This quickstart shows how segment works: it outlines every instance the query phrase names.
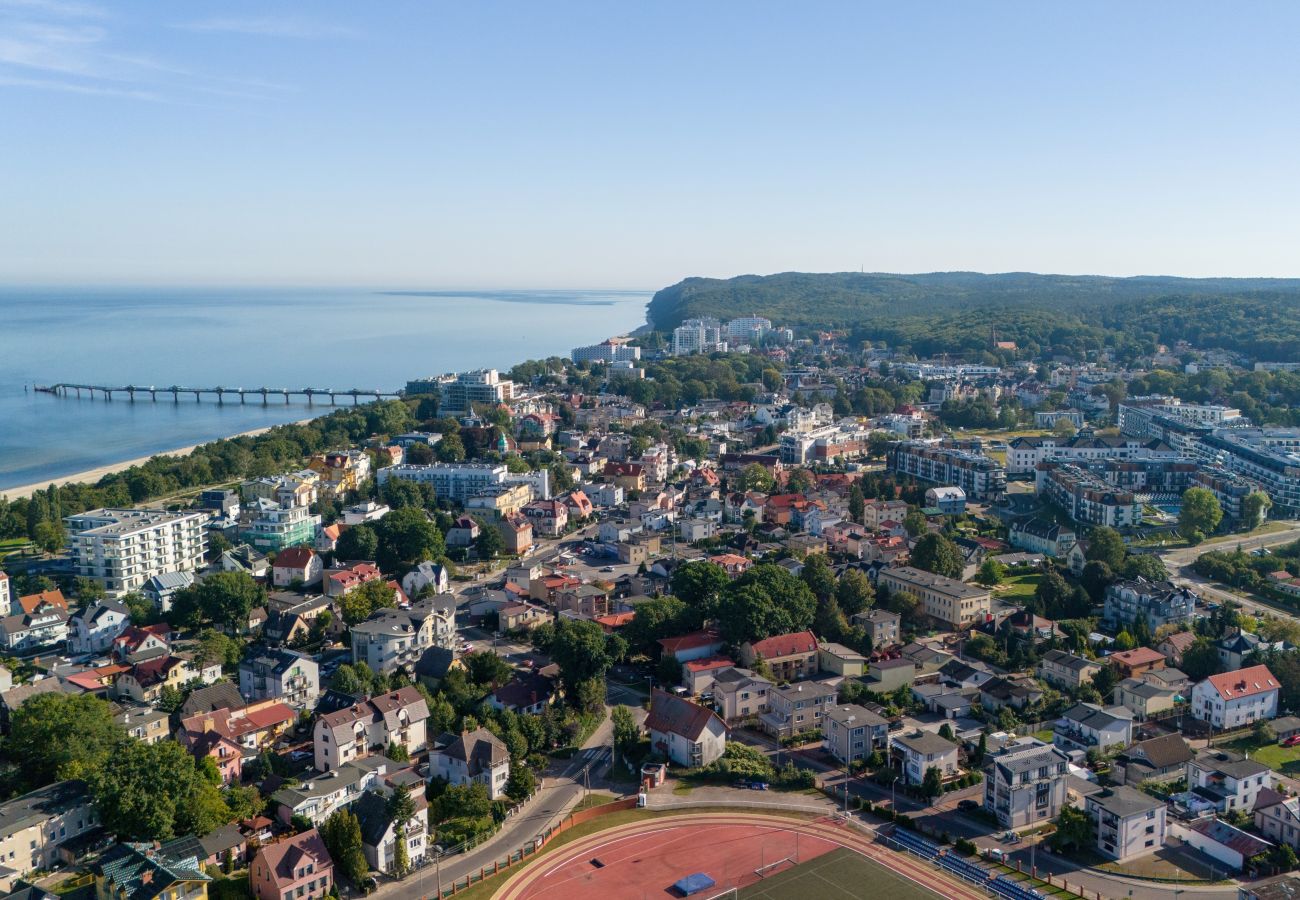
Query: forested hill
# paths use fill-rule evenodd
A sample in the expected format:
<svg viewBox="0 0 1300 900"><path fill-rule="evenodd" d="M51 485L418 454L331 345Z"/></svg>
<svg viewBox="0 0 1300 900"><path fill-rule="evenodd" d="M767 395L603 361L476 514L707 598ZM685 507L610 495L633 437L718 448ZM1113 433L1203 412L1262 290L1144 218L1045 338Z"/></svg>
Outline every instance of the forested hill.
<svg viewBox="0 0 1300 900"><path fill-rule="evenodd" d="M690 317L763 315L784 326L850 329L860 337L907 345L919 353L987 347L991 328L997 328L999 338L1043 347L1061 344L1059 329L1076 332L1082 346L1115 345L1115 331L1142 338L1142 342L1187 340L1195 344L1225 347L1268 361L1300 357L1300 279L1193 279L1157 276L1123 278L1022 273L990 274L955 272L906 275L875 273L788 273L727 279L689 278L657 292L649 306L649 317L658 329L669 329Z"/></svg>

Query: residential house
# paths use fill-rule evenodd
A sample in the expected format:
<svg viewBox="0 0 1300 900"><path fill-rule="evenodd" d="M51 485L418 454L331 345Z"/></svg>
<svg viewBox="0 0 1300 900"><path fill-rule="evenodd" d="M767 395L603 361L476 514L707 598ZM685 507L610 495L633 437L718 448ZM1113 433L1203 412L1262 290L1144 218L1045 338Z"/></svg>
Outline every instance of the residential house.
<svg viewBox="0 0 1300 900"><path fill-rule="evenodd" d="M128 705L114 714L114 721L126 731L127 735L150 745L170 738L170 713L148 706Z"/></svg>
<svg viewBox="0 0 1300 900"><path fill-rule="evenodd" d="M23 652L53 645L65 641L68 636L68 613L66 609L48 604L41 604L32 611L0 618L0 647L10 652Z"/></svg>
<svg viewBox="0 0 1300 900"><path fill-rule="evenodd" d="M332 598L341 596L355 589L368 582L383 579L380 570L371 562L357 562L344 568L329 569L324 572L324 590L325 596Z"/></svg>
<svg viewBox="0 0 1300 900"><path fill-rule="evenodd" d="M1096 829L1096 848L1104 854L1120 862L1160 849L1164 846L1166 834L1166 806L1164 802L1130 787L1117 786L1092 794L1086 798L1085 812L1094 820Z"/></svg>
<svg viewBox="0 0 1300 900"><path fill-rule="evenodd" d="M92 867L95 883L94 896L103 900L206 900L211 877L204 872L202 860L184 843L177 841L160 846L155 843L120 843L108 850ZM262 900L283 900L279 894Z"/></svg>
<svg viewBox="0 0 1300 900"><path fill-rule="evenodd" d="M415 598L427 591L433 594L444 594L451 593L450 575L445 565L429 561L422 561L417 566L404 576L401 582L402 591L409 597Z"/></svg>
<svg viewBox="0 0 1300 900"><path fill-rule="evenodd" d="M347 762L368 756L377 748L381 752L391 744L399 745L411 753L421 748L426 741L426 722L430 714L425 699L415 687L408 686L355 704L349 707L320 716L314 727L314 763L317 770L328 772Z"/></svg>
<svg viewBox="0 0 1300 900"><path fill-rule="evenodd" d="M535 533L550 537L557 537L565 533L568 523L568 506L564 501L557 499L537 500L524 506L522 512L532 523Z"/></svg>
<svg viewBox="0 0 1300 900"><path fill-rule="evenodd" d="M244 572L257 579L268 577L270 572L270 561L266 554L245 543L225 551L217 561L216 566L220 571L231 572Z"/></svg>
<svg viewBox="0 0 1300 900"><path fill-rule="evenodd" d="M923 781L929 768L936 768L945 781L958 775L958 745L933 732L921 730L911 732L895 735L891 742L891 754L897 762L907 784L920 785Z"/></svg>
<svg viewBox="0 0 1300 900"><path fill-rule="evenodd" d="M843 765L848 766L857 761L865 760L877 751L887 751L889 740L887 719L859 705L840 705L825 711L822 729L824 750Z"/></svg>
<svg viewBox="0 0 1300 900"><path fill-rule="evenodd" d="M752 668L760 658L765 662L777 682L794 681L811 675L818 670L818 641L811 631L802 631L768 638L758 641L743 643L740 649L742 662Z"/></svg>
<svg viewBox="0 0 1300 900"><path fill-rule="evenodd" d="M868 684L872 691L878 693L889 693L901 687L912 684L917 676L917 669L912 660L905 658L887 658L871 661L868 666Z"/></svg>
<svg viewBox="0 0 1300 900"><path fill-rule="evenodd" d="M1255 829L1267 839L1277 844L1284 844L1294 849L1300 849L1300 797L1287 796L1270 788L1258 792L1253 809L1253 822Z"/></svg>
<svg viewBox="0 0 1300 900"><path fill-rule="evenodd" d="M182 744L189 747L205 735L214 733L232 742L237 749L251 756L270 746L297 722L297 714L285 704L270 699L238 708L229 708L200 713L182 720L177 737Z"/></svg>
<svg viewBox="0 0 1300 900"><path fill-rule="evenodd" d="M1167 665L1177 667L1182 665L1183 654L1194 644L1197 636L1193 631L1181 631L1168 636L1155 647L1165 656Z"/></svg>
<svg viewBox="0 0 1300 900"><path fill-rule="evenodd" d="M191 586L196 581L192 571L179 571L158 574L151 577L140 587L140 593L154 605L159 612L164 613L170 611L174 597L180 591Z"/></svg>
<svg viewBox="0 0 1300 900"><path fill-rule="evenodd" d="M1268 642L1257 635L1235 627L1232 631L1214 643L1222 668L1226 671L1235 671L1243 668L1252 654L1270 651L1281 651L1293 648L1285 641Z"/></svg>
<svg viewBox="0 0 1300 900"><path fill-rule="evenodd" d="M425 649L413 666L413 672L416 682L423 685L431 691L435 691L452 670L465 670L465 666L459 658L455 649L440 647L432 647Z"/></svg>
<svg viewBox="0 0 1300 900"><path fill-rule="evenodd" d="M113 659L123 662L136 662L168 654L170 650L171 632L170 626L165 623L157 623L144 626L131 625L118 634L112 641L110 649Z"/></svg>
<svg viewBox="0 0 1300 900"><path fill-rule="evenodd" d="M164 689L169 687L179 691L183 686L198 678L210 683L220 677L220 664L201 670L195 667L190 659L177 655L163 654L136 663L127 671L120 675L114 686L114 694L128 697L139 703L153 703L159 700Z"/></svg>
<svg viewBox="0 0 1300 900"><path fill-rule="evenodd" d="M1116 706L1106 708L1090 703L1079 703L1066 711L1056 722L1054 728L1054 744L1068 751L1075 750L1085 752L1094 747L1103 752L1112 747L1125 747L1131 743L1132 729L1132 714L1126 707Z"/></svg>
<svg viewBox="0 0 1300 900"><path fill-rule="evenodd" d="M321 581L324 567L320 557L308 546L292 546L281 551L276 555L272 568L272 582L275 587L282 588L293 586L311 587Z"/></svg>
<svg viewBox="0 0 1300 900"><path fill-rule="evenodd" d="M658 640L662 653L671 656L683 664L688 661L717 655L722 647L723 643L719 635L712 631L698 631L683 635Z"/></svg>
<svg viewBox="0 0 1300 900"><path fill-rule="evenodd" d="M344 764L331 772L313 776L302 782L289 782L293 787L282 787L270 797L276 808L276 817L282 825L289 825L295 817L301 817L318 827L337 810L350 806L366 792L379 785L389 768L396 764L381 755L376 755Z"/></svg>
<svg viewBox="0 0 1300 900"><path fill-rule="evenodd" d="M504 516L497 524L503 538L505 552L514 555L521 555L529 551L534 545L533 525L530 519L518 514Z"/></svg>
<svg viewBox="0 0 1300 900"><path fill-rule="evenodd" d="M476 782L484 784L491 799L498 799L504 795L510 772L510 758L505 744L488 730L481 727L458 735L445 734L436 739L430 752L429 777L443 780L452 785L466 786Z"/></svg>
<svg viewBox="0 0 1300 900"><path fill-rule="evenodd" d="M818 644L818 667L821 671L845 677L857 678L866 675L867 657L857 651L838 643L827 642Z"/></svg>
<svg viewBox="0 0 1300 900"><path fill-rule="evenodd" d="M1144 618L1151 633L1166 625L1187 626L1191 623L1197 597L1190 589L1168 582L1151 582L1139 578L1135 580L1118 580L1107 586L1105 593L1103 619L1116 628L1131 627L1138 618Z"/></svg>
<svg viewBox="0 0 1300 900"><path fill-rule="evenodd" d="M456 518L445 537L446 547L467 547L474 546L479 536L481 528L477 520L470 516L466 515Z"/></svg>
<svg viewBox="0 0 1300 900"><path fill-rule="evenodd" d="M130 625L130 614L128 609L119 602L105 599L91 604L76 613L68 621L68 651L72 654L88 654L95 655L107 652L115 638Z"/></svg>
<svg viewBox="0 0 1300 900"><path fill-rule="evenodd" d="M768 693L774 686L771 681L743 668L735 667L717 672L713 677L714 703L725 722L729 724L757 717L767 710Z"/></svg>
<svg viewBox="0 0 1300 900"><path fill-rule="evenodd" d="M239 692L250 701L279 700L297 708L311 707L320 693L319 665L311 656L287 649L268 649L252 654L241 661L239 668Z"/></svg>
<svg viewBox="0 0 1300 900"><path fill-rule="evenodd" d="M1091 682L1093 677L1101 670L1102 665L1095 661L1059 650L1047 650L1041 658L1037 670L1038 676L1051 684L1073 690Z"/></svg>
<svg viewBox="0 0 1300 900"><path fill-rule="evenodd" d="M1186 764L1187 789L1196 796L1213 804L1219 814L1228 815L1239 812L1249 813L1254 809L1260 793L1274 788L1274 777L1271 769L1263 763L1236 752L1220 748L1207 748L1199 751Z"/></svg>
<svg viewBox="0 0 1300 900"><path fill-rule="evenodd" d="M554 678L545 675L538 671L517 672L509 682L494 690L487 698L489 704L495 709L508 710L523 715L539 715L554 701L556 693L556 683Z"/></svg>
<svg viewBox="0 0 1300 900"><path fill-rule="evenodd" d="M1211 676L1193 687L1191 698L1191 714L1197 718L1208 722L1215 729L1234 728L1273 718L1277 715L1280 684L1266 666L1259 665Z"/></svg>
<svg viewBox="0 0 1300 900"><path fill-rule="evenodd" d="M365 663L374 671L387 673L396 669L414 665L426 648L434 646L450 648L456 644L455 601L444 594L416 602L406 609L386 608L377 610L364 621L351 628L352 661Z"/></svg>
<svg viewBox="0 0 1300 900"><path fill-rule="evenodd" d="M565 588L556 592L556 610L561 613L568 612L583 618L593 619L610 614L612 610L610 592L594 584L582 583Z"/></svg>
<svg viewBox="0 0 1300 900"><path fill-rule="evenodd" d="M1165 685L1157 679L1144 676L1140 678L1127 678L1119 682L1113 690L1112 700L1115 705L1127 708L1133 715L1134 721L1141 722L1159 714L1173 709L1180 695L1178 690Z"/></svg>
<svg viewBox="0 0 1300 900"><path fill-rule="evenodd" d="M1166 660L1162 652L1146 647L1138 647L1131 650L1114 653L1107 657L1107 661L1115 667L1121 678L1137 678L1150 671L1165 668Z"/></svg>
<svg viewBox="0 0 1300 900"><path fill-rule="evenodd" d="M528 631L549 620L551 616L549 612L543 608L526 603L520 603L503 606L498 613L498 633L502 634L511 632Z"/></svg>
<svg viewBox="0 0 1300 900"><path fill-rule="evenodd" d="M1013 522L1009 529L1009 541L1012 547L1032 553L1037 553L1056 558L1065 558L1077 541L1077 534L1068 527L1048 519L1033 518L1028 520Z"/></svg>
<svg viewBox="0 0 1300 900"><path fill-rule="evenodd" d="M0 884L6 877L23 876L37 869L50 870L60 859L60 850L66 844L100 827L97 813L86 782L75 780L57 782L0 803L0 868Z"/></svg>
<svg viewBox="0 0 1300 900"><path fill-rule="evenodd" d="M645 723L653 751L662 754L678 765L693 768L703 767L721 757L725 749L728 730L722 719L710 709L670 693L655 689L652 694L649 714Z"/></svg>
<svg viewBox="0 0 1300 900"><path fill-rule="evenodd" d="M682 667L682 684L692 696L698 696L712 691L715 677L718 672L734 668L736 661L724 656L717 656L686 662Z"/></svg>
<svg viewBox="0 0 1300 900"><path fill-rule="evenodd" d="M923 570L907 566L882 569L877 577L877 585L890 592L905 591L914 595L921 601L920 612L948 628L960 628L987 615L990 610L991 596L988 590Z"/></svg>
<svg viewBox="0 0 1300 900"><path fill-rule="evenodd" d="M901 618L898 614L881 608L873 608L866 611L858 613L851 617L851 624L862 626L870 639L872 648L885 648L899 643Z"/></svg>
<svg viewBox="0 0 1300 900"><path fill-rule="evenodd" d="M640 464L634 463L619 462L611 460L606 463L602 473L606 480L626 491L644 492L646 485L646 475L644 467Z"/></svg>
<svg viewBox="0 0 1300 900"><path fill-rule="evenodd" d="M182 743L197 760L201 761L205 758L212 759L223 785L230 786L239 784L242 777L243 750L239 744L215 731L194 734L184 733Z"/></svg>
<svg viewBox="0 0 1300 900"><path fill-rule="evenodd" d="M995 711L1007 707L1017 710L1022 710L1044 698L1044 691L1035 679L1028 676L1008 675L994 677L984 682L979 688L979 695L982 709Z"/></svg>
<svg viewBox="0 0 1300 900"><path fill-rule="evenodd" d="M1175 733L1135 742L1115 758L1112 778L1124 784L1136 787L1147 781L1156 782L1168 782L1184 777L1187 763L1194 757L1193 751L1181 735Z"/></svg>
<svg viewBox="0 0 1300 900"><path fill-rule="evenodd" d="M770 735L778 739L821 730L824 715L837 704L837 692L835 688L819 682L802 682L769 689L767 693L767 711L759 714L760 727Z"/></svg>
<svg viewBox="0 0 1300 900"><path fill-rule="evenodd" d="M1263 855L1274 847L1271 843L1215 817L1206 817L1185 823L1176 820L1170 827L1172 834L1184 841L1186 845L1211 858L1229 871L1240 872L1248 866L1252 858Z"/></svg>
<svg viewBox="0 0 1300 900"><path fill-rule="evenodd" d="M387 795L372 791L362 795L352 807L361 827L363 851L372 870L387 872L392 870L396 856L396 843L400 840L406 844L408 864L419 867L424 861L427 850L427 826L428 802L422 791L412 791L411 796L415 810L414 815L400 830L392 817Z"/></svg>
<svg viewBox="0 0 1300 900"><path fill-rule="evenodd" d="M249 889L258 900L300 900L318 900L328 895L334 886L334 865L323 840L318 831L314 828L259 848L249 868Z"/></svg>
<svg viewBox="0 0 1300 900"><path fill-rule="evenodd" d="M1015 829L1042 824L1055 818L1066 804L1066 782L1069 764L1069 757L1057 747L1033 740L1027 743L1013 743L992 756L985 765L984 809L996 817L999 827Z"/></svg>

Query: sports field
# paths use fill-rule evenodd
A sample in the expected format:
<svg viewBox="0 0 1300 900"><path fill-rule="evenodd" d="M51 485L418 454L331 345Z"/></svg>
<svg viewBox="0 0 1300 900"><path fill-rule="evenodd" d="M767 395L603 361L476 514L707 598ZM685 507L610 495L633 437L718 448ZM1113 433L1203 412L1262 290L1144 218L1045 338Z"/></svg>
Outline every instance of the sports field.
<svg viewBox="0 0 1300 900"><path fill-rule="evenodd" d="M934 900L938 895L847 848L840 848L788 869L768 876L761 881L739 891L739 900L804 900L808 898L831 900L872 897L902 900Z"/></svg>

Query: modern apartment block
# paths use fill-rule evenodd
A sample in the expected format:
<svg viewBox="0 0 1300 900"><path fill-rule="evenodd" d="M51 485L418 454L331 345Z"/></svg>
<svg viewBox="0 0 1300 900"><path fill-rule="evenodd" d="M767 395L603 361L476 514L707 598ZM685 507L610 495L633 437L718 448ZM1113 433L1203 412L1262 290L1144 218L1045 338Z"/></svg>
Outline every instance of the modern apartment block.
<svg viewBox="0 0 1300 900"><path fill-rule="evenodd" d="M306 506L270 506L260 510L240 532L240 540L265 553L276 553L290 547L306 545L313 542L322 520L320 516L312 514Z"/></svg>
<svg viewBox="0 0 1300 900"><path fill-rule="evenodd" d="M1241 410L1216 404L1186 403L1174 397L1153 396L1128 399L1118 405L1118 424L1123 435L1138 437L1159 437L1159 423L1155 420L1161 416L1172 417L1192 424L1219 427L1241 422Z"/></svg>
<svg viewBox="0 0 1300 900"><path fill-rule="evenodd" d="M575 347L571 352L571 358L575 363L588 362L632 362L639 361L641 357L641 348L627 343L623 341L610 339L598 344L581 347Z"/></svg>
<svg viewBox="0 0 1300 900"><path fill-rule="evenodd" d="M436 495L462 504L476 492L501 485L507 482L508 468L503 464L481 463L436 463L424 465L408 464L380 468L376 477L381 486L391 478L413 481L432 485Z"/></svg>
<svg viewBox="0 0 1300 900"><path fill-rule="evenodd" d="M706 353L728 349L721 323L715 318L687 319L673 331L672 356L698 353Z"/></svg>
<svg viewBox="0 0 1300 900"><path fill-rule="evenodd" d="M824 713L822 728L824 749L843 765L866 759L875 751L888 751L888 722L883 717L859 705L844 705L835 707Z"/></svg>
<svg viewBox="0 0 1300 900"><path fill-rule="evenodd" d="M1068 438L1049 436L1021 436L1010 441L1007 456L1007 471L1012 474L1033 472L1038 463L1049 460L1079 462L1173 457L1177 455L1175 450L1157 438L1137 438L1122 436L1097 436L1089 429Z"/></svg>
<svg viewBox="0 0 1300 900"><path fill-rule="evenodd" d="M966 441L905 441L892 444L887 453L887 468L895 473L938 484L961 487L971 499L995 499L1006 491L1006 468L984 454L982 442L976 440Z"/></svg>
<svg viewBox="0 0 1300 900"><path fill-rule="evenodd" d="M202 566L206 546L205 525L209 517L208 512L174 512L146 509L98 509L65 518L70 536L69 543L75 574L100 582L109 598L116 598L139 589L152 577L165 573L196 570Z"/></svg>
<svg viewBox="0 0 1300 900"><path fill-rule="evenodd" d="M1073 521L1085 525L1124 528L1138 524L1142 519L1142 505L1131 491L1118 490L1098 476L1078 466L1044 461L1036 466L1036 491L1062 508Z"/></svg>
<svg viewBox="0 0 1300 900"><path fill-rule="evenodd" d="M1035 740L1027 744L1013 744L991 758L985 766L985 809L997 817L1000 827L1019 828L1045 822L1055 818L1066 803L1066 780L1069 758L1062 750Z"/></svg>
<svg viewBox="0 0 1300 900"><path fill-rule="evenodd" d="M1152 852L1164 846L1166 831L1166 803L1130 787L1118 786L1087 796L1085 810L1096 823L1096 847L1103 853L1119 861Z"/></svg>

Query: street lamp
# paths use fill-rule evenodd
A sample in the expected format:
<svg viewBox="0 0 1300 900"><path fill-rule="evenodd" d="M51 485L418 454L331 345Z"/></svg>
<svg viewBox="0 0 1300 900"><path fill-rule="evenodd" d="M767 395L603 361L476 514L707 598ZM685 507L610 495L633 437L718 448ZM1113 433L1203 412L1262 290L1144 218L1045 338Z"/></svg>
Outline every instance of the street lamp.
<svg viewBox="0 0 1300 900"><path fill-rule="evenodd" d="M901 776L896 776L891 783L891 812L896 813L896 784L901 778Z"/></svg>

